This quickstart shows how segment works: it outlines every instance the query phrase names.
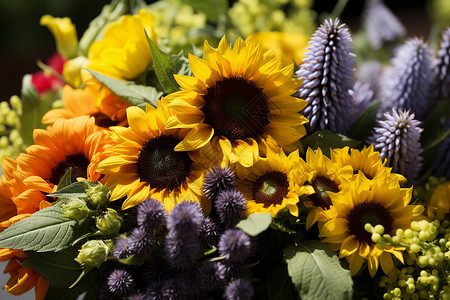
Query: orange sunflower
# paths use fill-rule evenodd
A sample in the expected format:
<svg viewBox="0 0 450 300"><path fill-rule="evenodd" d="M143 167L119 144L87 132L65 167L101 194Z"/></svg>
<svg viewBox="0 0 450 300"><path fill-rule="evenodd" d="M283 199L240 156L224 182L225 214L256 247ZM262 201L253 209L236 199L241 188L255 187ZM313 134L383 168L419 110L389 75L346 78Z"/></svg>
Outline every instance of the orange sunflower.
<svg viewBox="0 0 450 300"><path fill-rule="evenodd" d="M175 151L191 151L205 146L212 140L221 146L219 161L227 159L234 163L238 161L245 167L251 166L259 157L258 143L266 135L271 135L286 151L293 151L301 146L298 140L306 134L303 124L307 122L306 118L298 113L306 106L307 102L292 96L298 89L300 82L292 77L294 64L282 65L280 57L275 56L274 51L263 52L260 46L249 37L246 41L238 38L232 50L224 36L219 44L218 49L214 49L205 40L204 49L204 61L190 54L189 61L194 77L174 75L182 90L169 95L167 99L175 114L166 122L166 128L171 129L180 128L189 130L189 134L176 146Z"/></svg>

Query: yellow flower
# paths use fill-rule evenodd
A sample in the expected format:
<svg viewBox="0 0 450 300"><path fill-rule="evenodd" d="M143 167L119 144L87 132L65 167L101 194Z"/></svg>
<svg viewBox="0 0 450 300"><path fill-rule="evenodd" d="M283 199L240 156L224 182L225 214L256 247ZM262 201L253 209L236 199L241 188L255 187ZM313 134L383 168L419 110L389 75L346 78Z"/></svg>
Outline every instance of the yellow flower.
<svg viewBox="0 0 450 300"><path fill-rule="evenodd" d="M232 50L224 36L220 42L218 49L214 49L205 40L204 49L205 61L192 55L188 56L194 77L175 74L175 78L183 90L168 96L169 105L175 112L175 116L171 117L166 124L166 128L186 128L190 130L187 136L176 146L175 151L191 151L203 147L215 137L220 137L223 157L227 156L232 163L239 161L245 167L253 165L259 156L258 144L263 136L270 135L287 151L293 151L299 147L299 139L306 134L303 124L307 122L306 118L298 113L307 105L306 101L291 96L298 90L299 81L292 78L293 64L283 67L279 57L275 56L273 51L263 52L260 46L252 39L243 40L238 38Z"/></svg>
<svg viewBox="0 0 450 300"><path fill-rule="evenodd" d="M111 127L110 135L113 140L112 146L109 151L105 151L105 157L101 159L96 171L105 174L105 185L111 189L111 202L126 196L127 198L122 205L123 210L137 205L149 197L157 199L163 203L167 211L171 211L175 204L185 200L201 202L201 195L204 167L191 159L188 152L175 152L174 148L189 132L185 129L165 129L164 124L171 114L163 98L156 109L148 105L145 112L134 105L126 109L129 127ZM204 206L206 212L210 209Z"/></svg>
<svg viewBox="0 0 450 300"><path fill-rule="evenodd" d="M65 79L71 86L75 88L79 88L82 84L83 82L82 78L81 71L84 68L89 64L89 60L85 57L83 56L79 56L77 57L72 59L66 62L63 67L63 75Z"/></svg>
<svg viewBox="0 0 450 300"><path fill-rule="evenodd" d="M271 212L274 218L280 210L287 207L292 215L298 216L298 208L299 196L304 195L308 195L314 193L314 189L309 185L297 186L297 178L305 172L306 165L300 157L297 150L286 156L283 151L274 152L269 150L266 158L260 158L253 166L245 168L236 168L237 182L238 188L244 195L247 200L247 213L266 213Z"/></svg>
<svg viewBox="0 0 450 300"><path fill-rule="evenodd" d="M253 34L252 36L255 40L261 44L262 49L266 51L272 49L276 49L275 54L281 57L284 64L291 64L294 58L296 64L299 65L301 64L305 54L307 50L306 48L308 45L309 37L299 34L287 32L267 31L264 31Z"/></svg>
<svg viewBox="0 0 450 300"><path fill-rule="evenodd" d="M365 224L369 222L372 226L383 225L385 234L395 235L397 229L406 229L410 227L411 222L423 212L423 205L409 205L412 195L412 188L400 188L396 179L388 177L385 173L371 181L359 173L355 181L343 182L343 191L339 193L328 193L333 205L337 213L336 217L328 221L320 227L319 236L335 250L340 250L339 258L346 257L350 265L351 275L355 275L360 269L364 261L367 261L370 275L374 277L379 265L387 275L394 269L392 254L403 263L402 252L405 248L389 246L384 249L379 249L371 239L371 234L364 229Z"/></svg>
<svg viewBox="0 0 450 300"><path fill-rule="evenodd" d="M40 26L47 26L55 38L58 52L63 56L69 59L73 58L77 56L78 44L78 40L75 26L72 24L71 19L67 17L63 18L52 17L51 15L43 15L40 20Z"/></svg>
<svg viewBox="0 0 450 300"><path fill-rule="evenodd" d="M448 181L439 185L434 192L431 198L427 207L427 212L428 216L434 219L435 218L442 220L449 216L450 212L450 181Z"/></svg>
<svg viewBox="0 0 450 300"><path fill-rule="evenodd" d="M144 32L156 43L156 36L154 30L154 17L147 9L141 9L137 15L125 15L121 17L119 21L110 23L106 28L104 34L104 39L93 43L89 49L88 56L90 63L86 68L118 79L132 80L142 73L146 71L152 62L151 52Z"/></svg>

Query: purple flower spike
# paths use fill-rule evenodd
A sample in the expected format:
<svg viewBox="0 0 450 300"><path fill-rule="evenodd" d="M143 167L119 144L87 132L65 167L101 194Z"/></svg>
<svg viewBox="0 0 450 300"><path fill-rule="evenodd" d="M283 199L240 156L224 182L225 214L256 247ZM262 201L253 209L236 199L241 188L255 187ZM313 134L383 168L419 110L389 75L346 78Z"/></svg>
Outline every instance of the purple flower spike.
<svg viewBox="0 0 450 300"><path fill-rule="evenodd" d="M121 237L117 239L114 245L113 254L114 257L118 259L123 259L127 258L132 255L130 251L130 249L132 246L128 238Z"/></svg>
<svg viewBox="0 0 450 300"><path fill-rule="evenodd" d="M431 89L434 78L432 59L429 47L422 39L416 38L411 38L404 44L396 49L395 54L391 61L391 66L386 69L382 76L382 88L380 94L382 101L382 110L386 112L393 108L396 110L410 110L420 119L426 115L431 99Z"/></svg>
<svg viewBox="0 0 450 300"><path fill-rule="evenodd" d="M122 269L117 269L112 271L108 277L107 282L109 291L113 296L118 297L125 297L129 295L134 292L135 286L135 281L133 275L129 271Z"/></svg>
<svg viewBox="0 0 450 300"><path fill-rule="evenodd" d="M244 263L249 256L251 252L251 241L249 236L239 229L227 229L223 234L220 239L218 246L219 254L226 257L226 261L235 264L240 264Z"/></svg>
<svg viewBox="0 0 450 300"><path fill-rule="evenodd" d="M303 81L303 83L299 90L299 97L305 99L309 104L305 109L303 113L310 121L309 126L311 131L318 129L327 129L335 132L344 134L347 132L352 121L349 117L352 107L352 101L349 92L353 87L354 79L353 71L354 67L354 54L352 48L352 39L350 33L344 24L340 24L338 19L333 20L329 19L324 22L316 31L311 39L307 48L309 51L305 54L305 58L297 73Z"/></svg>
<svg viewBox="0 0 450 300"><path fill-rule="evenodd" d="M227 300L237 299L242 300L249 300L253 298L254 292L252 285L246 280L241 278L239 278L232 281L226 286L224 294L224 298Z"/></svg>
<svg viewBox="0 0 450 300"><path fill-rule="evenodd" d="M396 38L404 36L406 32L405 28L387 6L380 0L367 0L363 15L363 19L370 45L376 50L380 49L385 42L394 41Z"/></svg>
<svg viewBox="0 0 450 300"><path fill-rule="evenodd" d="M387 159L387 166L391 166L393 172L403 174L412 184L417 177L422 167L422 158L420 155L423 151L419 141L421 132L424 130L419 127L420 122L414 119L414 114L407 111L398 111L392 110L392 114L384 113L385 120L378 122L378 126L374 129L375 133L371 139L374 144L374 149L380 152L381 159Z"/></svg>
<svg viewBox="0 0 450 300"><path fill-rule="evenodd" d="M203 185L203 191L206 197L211 200L215 200L218 194L222 191L235 188L235 184L234 179L235 175L231 168L227 167L223 168L217 167L213 167L210 172L206 174Z"/></svg>
<svg viewBox="0 0 450 300"><path fill-rule="evenodd" d="M129 250L131 254L141 257L144 256L152 251L153 247L153 239L148 235L146 231L145 231L139 227L137 227L132 230L128 239L129 241Z"/></svg>
<svg viewBox="0 0 450 300"><path fill-rule="evenodd" d="M215 207L218 214L221 222L225 228L231 228L235 226L240 220L244 218L247 207L246 204L246 200L241 192L235 189L230 190L226 190L220 193L219 194L215 202Z"/></svg>
<svg viewBox="0 0 450 300"><path fill-rule="evenodd" d="M137 215L136 213L137 224L149 234L152 234L154 230L161 226L166 224L167 214L166 210L161 202L155 199L149 198L144 201L137 206Z"/></svg>
<svg viewBox="0 0 450 300"><path fill-rule="evenodd" d="M434 90L436 99L446 99L450 97L450 28L447 28L442 35L442 39L440 45L440 49L438 50L437 57L436 71L437 77L435 81L437 85Z"/></svg>

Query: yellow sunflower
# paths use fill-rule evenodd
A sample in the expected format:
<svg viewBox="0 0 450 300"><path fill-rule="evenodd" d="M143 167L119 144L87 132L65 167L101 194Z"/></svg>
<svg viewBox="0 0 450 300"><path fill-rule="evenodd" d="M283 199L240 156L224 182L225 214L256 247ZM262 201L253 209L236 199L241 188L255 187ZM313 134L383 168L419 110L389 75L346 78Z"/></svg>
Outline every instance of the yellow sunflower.
<svg viewBox="0 0 450 300"><path fill-rule="evenodd" d="M113 141L112 146L98 164L97 171L105 174L105 183L111 190L111 201L127 196L122 206L123 210L137 205L149 197L154 198L162 202L169 212L178 202L186 200L201 202L201 192L204 167L200 164L191 159L188 152L175 152L174 148L189 132L185 129L165 129L164 125L171 114L164 99L160 99L157 110L148 104L145 112L139 108L134 106L127 108L127 116L129 124L129 128L119 127L111 127L110 137Z"/></svg>
<svg viewBox="0 0 450 300"><path fill-rule="evenodd" d="M339 168L349 165L352 167L354 175L353 178L356 178L356 176L360 171L364 174L366 178L371 179L375 179L380 173L386 172L390 176L396 177L401 182L406 182L406 178L400 174L391 173L392 168L386 167L387 160L382 161L380 157L380 153L378 151L374 151L373 144L368 147L364 146L362 150L346 147L339 149L332 149L331 154L331 159L337 166Z"/></svg>
<svg viewBox="0 0 450 300"><path fill-rule="evenodd" d="M253 166L245 168L236 168L237 182L238 188L243 194L247 200L247 213L266 213L270 212L275 217L280 210L287 207L292 215L298 216L298 208L299 196L312 194L314 191L312 187L308 185L298 186L296 182L298 177L302 175L306 169L306 165L299 156L298 149L286 156L282 150L276 153L269 150L266 158L260 158Z"/></svg>
<svg viewBox="0 0 450 300"><path fill-rule="evenodd" d="M450 217L450 181L448 181L439 185L433 193L429 202L427 206L427 212L428 216L434 219L436 218L442 220Z"/></svg>
<svg viewBox="0 0 450 300"><path fill-rule="evenodd" d="M336 212L333 207L328 192L340 193L342 190L342 185L343 181L348 180L352 177L353 173L351 166L347 165L339 167L331 160L323 154L319 147L315 152L309 147L306 154L306 162L308 166L307 175L299 178L299 184L303 184L305 182L313 187L315 192L308 197L311 201L305 201L305 206L315 208L308 213L306 224L306 228L309 229L316 221L323 222L328 221L336 216Z"/></svg>
<svg viewBox="0 0 450 300"><path fill-rule="evenodd" d="M400 188L396 179L388 176L385 172L373 180L369 180L362 174L358 174L355 181L344 182L342 193L329 193L330 199L337 213L336 218L329 220L320 228L319 235L325 243L330 243L335 250L340 250L339 254L340 258L346 257L350 265L351 275L355 275L360 269L364 261L367 261L370 275L374 276L380 264L386 274L390 273L394 267L391 254L403 262L402 252L405 248L389 246L384 249L379 249L371 239L371 234L364 229L365 224L369 223L374 226L379 224L384 227L384 232L391 235L395 235L396 229L408 229L412 221L422 213L424 209L422 205L409 205L412 195L412 188Z"/></svg>
<svg viewBox="0 0 450 300"><path fill-rule="evenodd" d="M245 41L238 38L232 50L224 36L219 44L218 49L214 49L205 40L204 49L204 60L191 55L189 57L190 64L194 77L174 75L182 90L168 96L169 105L176 113L166 124L166 128L186 128L190 130L188 134L176 147L175 151L191 151L202 147L215 138L220 140L220 145L223 153L221 158L226 157L232 162L240 162L243 166L250 167L259 156L258 144L264 135L271 135L286 151L293 151L301 146L298 141L306 132L303 125L308 120L298 112L306 106L307 102L292 96L298 89L300 82L292 77L294 64L283 66L280 57L275 56L273 51L263 52L260 46L250 38Z"/></svg>

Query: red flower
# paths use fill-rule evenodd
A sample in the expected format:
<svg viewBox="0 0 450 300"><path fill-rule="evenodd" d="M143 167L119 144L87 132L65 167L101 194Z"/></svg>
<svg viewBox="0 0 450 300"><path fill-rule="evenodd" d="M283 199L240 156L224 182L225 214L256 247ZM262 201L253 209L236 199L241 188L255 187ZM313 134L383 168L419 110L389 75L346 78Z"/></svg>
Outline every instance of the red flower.
<svg viewBox="0 0 450 300"><path fill-rule="evenodd" d="M58 78L52 75L45 71L39 71L39 72L32 74L32 84L35 86L39 93L41 95L47 92L53 92L57 90L60 86L64 85L64 82ZM64 64L67 60L60 54L57 52L47 60L46 64L57 72L57 73L62 74Z"/></svg>

